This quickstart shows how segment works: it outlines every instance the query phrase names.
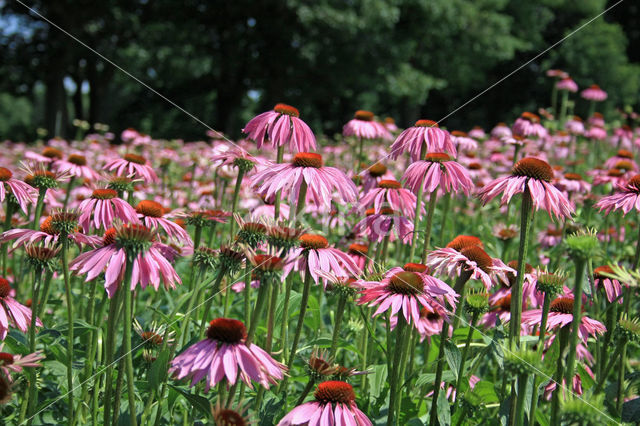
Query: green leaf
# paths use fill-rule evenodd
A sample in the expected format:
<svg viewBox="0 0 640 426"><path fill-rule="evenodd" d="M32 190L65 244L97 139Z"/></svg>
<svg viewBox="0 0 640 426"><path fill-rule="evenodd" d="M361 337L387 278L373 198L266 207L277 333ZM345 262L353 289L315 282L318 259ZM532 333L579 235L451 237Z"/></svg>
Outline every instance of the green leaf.
<svg viewBox="0 0 640 426"><path fill-rule="evenodd" d="M372 367L373 373L368 377L370 378L369 395L371 399L377 399L380 395L386 382L388 374L387 368L387 364L379 364Z"/></svg>
<svg viewBox="0 0 640 426"><path fill-rule="evenodd" d="M577 367L578 373L579 373L582 384L583 389L586 391L590 389L594 386L595 383L593 379L590 374L589 374L581 363L579 363Z"/></svg>
<svg viewBox="0 0 640 426"><path fill-rule="evenodd" d="M455 344L452 341L448 340L444 342L444 350L446 359L449 366L454 376L454 379L457 379L460 365L461 361L461 354L459 350Z"/></svg>
<svg viewBox="0 0 640 426"><path fill-rule="evenodd" d="M495 403L499 401L499 399L495 390L494 384L488 381L482 380L477 382L472 391L467 396L468 401L474 405L478 405L485 404Z"/></svg>
<svg viewBox="0 0 640 426"><path fill-rule="evenodd" d="M201 396L197 395L191 394L173 385L168 385L172 388L184 396L191 405L191 406L199 411L203 414L208 418L211 416L211 405L209 401L205 398Z"/></svg>
<svg viewBox="0 0 640 426"><path fill-rule="evenodd" d="M427 384L433 384L435 380L435 373L428 373L419 376L417 380L415 385L416 387L421 386ZM456 379L454 373L450 370L445 370L442 375L442 381L447 382L452 382Z"/></svg>
<svg viewBox="0 0 640 426"><path fill-rule="evenodd" d="M451 423L451 419L450 406L448 401L446 397L446 393L443 389L438 395L437 408L437 416L440 426L449 426Z"/></svg>
<svg viewBox="0 0 640 426"><path fill-rule="evenodd" d="M170 353L170 349L166 348L165 350L159 353L156 360L152 364L149 370L148 377L150 389L158 389L161 383L165 381L167 374L167 370Z"/></svg>
<svg viewBox="0 0 640 426"><path fill-rule="evenodd" d="M622 408L622 422L636 422L640 417L640 398L636 398L623 403Z"/></svg>

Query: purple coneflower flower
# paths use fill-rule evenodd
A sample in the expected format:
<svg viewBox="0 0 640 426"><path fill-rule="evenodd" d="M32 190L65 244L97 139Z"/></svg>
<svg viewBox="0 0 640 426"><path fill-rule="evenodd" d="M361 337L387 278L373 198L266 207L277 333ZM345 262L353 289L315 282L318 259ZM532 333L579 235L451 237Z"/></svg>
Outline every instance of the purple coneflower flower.
<svg viewBox="0 0 640 426"><path fill-rule="evenodd" d="M112 227L114 218L117 218L126 223L138 223L138 216L135 210L125 201L117 197L117 191L110 189L95 189L92 193L91 197L82 201L78 208L80 215L78 219L78 224L83 228L84 232L89 232L92 222L95 229L107 229Z"/></svg>
<svg viewBox="0 0 640 426"><path fill-rule="evenodd" d="M135 209L139 216L140 221L147 227L153 230L160 228L166 232L167 236L177 242L189 245L194 245L187 231L177 223L169 220L164 215L164 209L161 204L150 200L144 200L139 202Z"/></svg>
<svg viewBox="0 0 640 426"><path fill-rule="evenodd" d="M9 383L13 382L11 374L12 372L17 373L21 373L25 367L41 367L40 361L46 357L39 351L23 356L2 351L4 344L0 345L0 346L0 371L3 372Z"/></svg>
<svg viewBox="0 0 640 426"><path fill-rule="evenodd" d="M343 136L354 136L363 139L378 139L391 140L392 138L391 134L383 124L374 120L374 114L369 111L360 110L355 113L355 117L343 126Z"/></svg>
<svg viewBox="0 0 640 426"><path fill-rule="evenodd" d="M60 160L55 162L52 169L65 172L77 178L87 179L93 181L100 179L100 174L87 165L87 160L85 156L78 154L70 154L66 160Z"/></svg>
<svg viewBox="0 0 640 426"><path fill-rule="evenodd" d="M27 204L34 204L37 196L37 192L33 187L22 181L13 178L12 172L8 169L0 167L0 202L4 201L7 195L7 191L14 196L20 207L25 214L27 214Z"/></svg>
<svg viewBox="0 0 640 426"><path fill-rule="evenodd" d="M465 194L469 195L473 186L473 183L467 170L461 165L450 158L448 154L444 153L431 153L426 155L425 161L417 161L411 164L407 169L402 179L405 181L408 188L415 193L418 193L421 184L425 192L430 193L438 189L444 192L456 192L461 189Z"/></svg>
<svg viewBox="0 0 640 426"><path fill-rule="evenodd" d="M237 320L225 318L218 318L211 321L207 333L207 338L196 343L188 348L173 360L169 372L179 379L187 378L191 379L191 387L205 377L205 392L225 378L228 384L234 385L239 377L252 390L252 380L266 388L282 379L287 370L286 366L276 361L266 352L255 344L246 343L247 331L243 323Z"/></svg>
<svg viewBox="0 0 640 426"><path fill-rule="evenodd" d="M412 219L415 214L416 196L410 190L402 188L400 182L393 180L382 180L378 182L378 187L370 190L359 200L361 205L365 207L372 205L376 213L380 213L383 207L389 207L394 210L399 211L404 215Z"/></svg>
<svg viewBox="0 0 640 426"><path fill-rule="evenodd" d="M574 299L573 295L566 295L557 298L551 302L547 322L547 330L551 330L571 324L573 320L573 309ZM589 335L603 334L606 330L605 326L599 322L590 318L586 315L582 315L581 322L578 332L578 336L585 342ZM522 322L530 326L540 326L542 318L542 309L535 309L522 312Z"/></svg>
<svg viewBox="0 0 640 426"><path fill-rule="evenodd" d="M421 156L429 152L445 152L455 157L457 153L455 146L448 132L439 128L437 123L431 120L418 120L413 127L406 129L399 135L391 146L391 150L390 157L395 160L403 153L408 151L413 161L422 160ZM426 150L422 153L423 144L426 145Z"/></svg>
<svg viewBox="0 0 640 426"><path fill-rule="evenodd" d="M603 91L598 85L594 84L589 87L581 92L581 97L587 100L595 102L599 102L603 101L607 99L607 92Z"/></svg>
<svg viewBox="0 0 640 426"><path fill-rule="evenodd" d="M601 287L604 289L608 302L618 301L618 303L622 303L622 298L623 292L621 283L617 279L604 275L605 274L613 275L614 272L610 266L606 265L595 268L593 271L595 287Z"/></svg>
<svg viewBox="0 0 640 426"><path fill-rule="evenodd" d="M299 111L292 106L280 103L275 106L273 110L262 113L250 120L243 129L244 133L248 134L248 138L255 141L258 149L265 143L277 147L283 146L288 144L291 151L304 152L316 149L316 140L314 134L306 123L299 118Z"/></svg>
<svg viewBox="0 0 640 426"><path fill-rule="evenodd" d="M39 230L35 230L22 228L11 229L0 234L0 243L4 243L8 241L15 240L11 247L13 249L26 244L32 244L36 242L42 241L46 244L59 241L60 234L53 224L54 215L46 218L40 225ZM79 246L85 244L94 247L100 244L101 238L97 236L86 235L80 232L73 232L68 234L68 237Z"/></svg>
<svg viewBox="0 0 640 426"><path fill-rule="evenodd" d="M4 278L0 278L0 340L4 340L8 334L9 325L18 329L22 332L26 333L31 323L32 315L31 309L19 303L10 295L11 291L11 287L8 281ZM43 325L40 319L36 318L36 326L41 327Z"/></svg>
<svg viewBox="0 0 640 426"><path fill-rule="evenodd" d="M604 197L594 205L607 214L609 214L611 211L621 209L624 215L633 209L640 210L640 174L638 174L629 179L625 185L619 184L618 185L619 192L612 195Z"/></svg>
<svg viewBox="0 0 640 426"><path fill-rule="evenodd" d="M145 157L132 153L128 153L121 158L115 159L108 162L104 167L105 170L111 171L115 171L116 175L137 178L142 180L147 183L154 183L159 181L158 176L148 162Z"/></svg>
<svg viewBox="0 0 640 426"><path fill-rule="evenodd" d="M563 78L556 83L555 87L559 90L563 90L571 92L575 92L574 93L578 91L578 87L574 80L572 79L568 76L564 77L566 78Z"/></svg>
<svg viewBox="0 0 640 426"><path fill-rule="evenodd" d="M390 234L390 242L399 239L405 244L411 241L412 236L414 229L413 222L405 217L397 214L393 209L387 208L382 208L380 212L376 213L374 209L370 208L365 212L366 216L354 226L354 233L359 234L366 234L370 241L381 242L386 235Z"/></svg>

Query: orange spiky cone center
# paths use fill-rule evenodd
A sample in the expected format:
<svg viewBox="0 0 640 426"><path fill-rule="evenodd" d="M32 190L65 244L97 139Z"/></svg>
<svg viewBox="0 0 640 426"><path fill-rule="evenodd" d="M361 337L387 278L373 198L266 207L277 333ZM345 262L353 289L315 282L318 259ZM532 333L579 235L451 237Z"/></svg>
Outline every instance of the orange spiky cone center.
<svg viewBox="0 0 640 426"><path fill-rule="evenodd" d="M351 385L345 382L339 381L327 381L319 384L314 394L315 399L320 402L327 403L336 403L349 404L355 400L355 394Z"/></svg>
<svg viewBox="0 0 640 426"><path fill-rule="evenodd" d="M283 114L294 117L299 117L299 110L296 108L292 106L283 103L279 103L274 106L273 110L278 113Z"/></svg>
<svg viewBox="0 0 640 426"><path fill-rule="evenodd" d="M544 181L549 182L552 180L554 175L553 170L547 162L533 157L527 157L517 162L514 166L512 172L513 176L522 176Z"/></svg>
<svg viewBox="0 0 640 426"><path fill-rule="evenodd" d="M211 321L207 331L207 338L230 344L238 343L247 338L247 331L245 325L240 321L234 319L224 318L218 318Z"/></svg>
<svg viewBox="0 0 640 426"><path fill-rule="evenodd" d="M136 208L136 212L145 216L150 217L159 218L163 216L164 210L161 204L154 201L148 200L140 201Z"/></svg>

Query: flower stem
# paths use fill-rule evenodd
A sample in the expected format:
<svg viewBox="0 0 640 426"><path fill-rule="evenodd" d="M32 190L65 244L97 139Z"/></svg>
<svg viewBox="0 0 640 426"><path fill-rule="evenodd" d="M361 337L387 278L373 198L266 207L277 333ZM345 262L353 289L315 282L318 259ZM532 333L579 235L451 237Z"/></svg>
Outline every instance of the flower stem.
<svg viewBox="0 0 640 426"><path fill-rule="evenodd" d="M539 331L540 335L539 336L537 352L540 356L544 350L546 329L549 311L550 307L551 295L549 292L545 292L544 297L542 311L542 316Z"/></svg>
<svg viewBox="0 0 640 426"><path fill-rule="evenodd" d="M631 269L635 271L637 269L640 262L640 227L638 227L639 229L639 233L636 245L636 248L633 262L632 267Z"/></svg>
<svg viewBox="0 0 640 426"><path fill-rule="evenodd" d="M449 323L444 320L440 336L439 349L433 393L432 398L432 403L430 413L430 418L429 425L437 425L437 403L440 391L440 386L442 379L444 364L444 343L448 338Z"/></svg>
<svg viewBox="0 0 640 426"><path fill-rule="evenodd" d="M243 290L244 296L244 313L245 327L250 327L250 310L251 288L251 265L248 259L245 263L245 267L244 276L245 286Z"/></svg>
<svg viewBox="0 0 640 426"><path fill-rule="evenodd" d="M300 395L296 403L296 407L297 406L301 405L304 401L304 400L313 387L315 383L315 381L311 376L307 384Z"/></svg>
<svg viewBox="0 0 640 426"><path fill-rule="evenodd" d="M206 300L203 314L203 318L200 329L199 338L203 340L205 332L207 328L207 322L206 320L210 312L214 297L218 293L220 285L225 274L222 270L219 270L216 275L214 285L213 283L212 289L211 296Z"/></svg>
<svg viewBox="0 0 640 426"><path fill-rule="evenodd" d="M616 348L606 364L606 366L602 369L602 373L597 377L598 381L594 389L593 394L597 394L604 386L606 379L612 368L615 363L622 352L624 343L623 341L616 346Z"/></svg>
<svg viewBox="0 0 640 426"><path fill-rule="evenodd" d="M63 205L63 209L66 210L69 201L72 188L75 181L75 176L71 176L68 182L65 196Z"/></svg>
<svg viewBox="0 0 640 426"><path fill-rule="evenodd" d="M518 255L518 262L516 280L515 286L512 287L511 310L511 314L509 340L509 345L512 350L514 344L519 347L521 324L523 283L529 239L529 235L531 223L532 203L532 197L528 188L523 192L521 208L521 222L520 237Z"/></svg>
<svg viewBox="0 0 640 426"><path fill-rule="evenodd" d="M37 310L42 278L42 267L37 267L34 272L34 279L32 295L32 307L33 307L30 326L28 331L29 343L29 353L34 353L36 346L36 330ZM30 378L28 390L23 400L28 402L26 413L27 417L31 417L37 397L36 374L33 370L30 373ZM24 420L24 416L21 412L20 425Z"/></svg>
<svg viewBox="0 0 640 426"><path fill-rule="evenodd" d="M576 352L579 336L579 332L582 316L582 304L583 282L583 277L585 273L585 267L586 261L581 258L576 258L575 262L576 266L575 274L574 298L573 309L573 318L571 324L571 332L569 352L568 352L565 371L565 377L567 384L571 383L573 377Z"/></svg>
<svg viewBox="0 0 640 426"><path fill-rule="evenodd" d="M281 198L281 191L278 191L275 196L274 207L274 220L278 221L279 219L280 214ZM283 159L284 147L281 145L277 147L277 156L276 161L278 164L282 163Z"/></svg>
<svg viewBox="0 0 640 426"><path fill-rule="evenodd" d="M277 304L280 282L271 283L271 294L269 304L267 319L267 333L265 345L265 350L267 353L271 353L273 343L273 339L275 320L275 313Z"/></svg>
<svg viewBox="0 0 640 426"><path fill-rule="evenodd" d="M192 292L182 323L180 334L180 343L179 347L182 347L185 343L189 341L189 326L192 310L199 293L197 286ZM201 267L196 269L198 269L195 276L197 281L198 281L202 271Z"/></svg>
<svg viewBox="0 0 640 426"><path fill-rule="evenodd" d="M430 195L427 214L424 231L425 230L424 244L421 263L425 264L426 260L428 251L430 244L432 226L432 222L436 204L437 198L437 190L436 190L432 192L431 191Z"/></svg>
<svg viewBox="0 0 640 426"><path fill-rule="evenodd" d="M447 226L447 221L449 213L451 207L452 195L451 191L444 196L444 204L442 207L442 216L439 240L439 246L444 246L445 239L444 239Z"/></svg>
<svg viewBox="0 0 640 426"><path fill-rule="evenodd" d="M406 321L403 316L398 315L398 317L395 331L396 335L394 352L390 380L390 392L388 412L387 422L387 426L391 426L397 423L397 402L399 398L401 398L400 390L402 385L403 379L400 374L401 370L401 361L404 350L404 337L408 330Z"/></svg>
<svg viewBox="0 0 640 426"><path fill-rule="evenodd" d="M47 188L40 188L36 205L34 213L34 220L32 226L33 230L38 230L40 223L40 218L42 213L44 200L46 194Z"/></svg>
<svg viewBox="0 0 640 426"><path fill-rule="evenodd" d="M11 226L11 221L13 213L13 204L7 197L7 205L5 213L5 220L4 224L3 231L9 230ZM2 266L3 276L7 275L8 251L8 243L2 243Z"/></svg>
<svg viewBox="0 0 640 426"><path fill-rule="evenodd" d="M340 329L347 300L347 296L343 294L340 294L339 297L337 309L335 312L335 322L333 330L332 339L331 345L329 353L329 358L332 359L336 353Z"/></svg>
<svg viewBox="0 0 640 426"><path fill-rule="evenodd" d="M123 288L125 296L124 307L125 311L123 345L125 353L125 359L127 384L129 407L129 417L131 425L136 426L137 424L135 398L134 378L131 343L132 315L132 311L133 299L132 294L134 290L131 287L133 264L133 259L127 256L124 281L123 282L126 287Z"/></svg>
<svg viewBox="0 0 640 426"><path fill-rule="evenodd" d="M559 345L559 357L557 363L557 367L555 376L552 380L556 383L556 387L553 392L551 414L551 423L549 424L555 425L559 424L558 420L560 396L561 392L563 392L562 387L564 372L564 366L565 364L562 359L564 353L568 343L570 330L568 326L564 326L558 331Z"/></svg>
<svg viewBox="0 0 640 426"><path fill-rule="evenodd" d="M469 348L472 338L475 327L478 317L478 312L474 312L472 316L469 329L463 350L461 356L457 379L455 388L458 396L461 388L461 387L464 370ZM459 396L455 399L453 410L454 414L459 404L460 397Z"/></svg>
<svg viewBox="0 0 640 426"><path fill-rule="evenodd" d="M249 345L252 343L257 327L259 320L262 314L263 308L268 297L268 292L270 283L266 280L261 280L258 295L251 318L250 325L246 341L246 344Z"/></svg>
<svg viewBox="0 0 640 426"><path fill-rule="evenodd" d="M524 419L524 406L526 390L528 382L528 374L520 374L517 379L518 383L517 400L515 412L515 426L522 426Z"/></svg>
<svg viewBox="0 0 640 426"><path fill-rule="evenodd" d="M69 396L68 419L69 425L73 425L74 421L74 408L73 385L73 378L72 363L74 358L73 353L74 330L73 301L71 289L68 256L69 239L67 235L61 234L62 244L61 254L63 270L63 275L67 304L67 319L68 325L67 348L67 377Z"/></svg>
<svg viewBox="0 0 640 426"><path fill-rule="evenodd" d="M289 313L289 301L291 293L293 278L292 274L289 274L286 279L285 284L285 291L282 314L281 325L281 337L282 359L285 360L287 359L287 347L288 345L287 340Z"/></svg>
<svg viewBox="0 0 640 426"><path fill-rule="evenodd" d="M236 221L233 218L236 211L238 200L242 182L245 172L243 168L239 168L234 190L232 202L231 214L231 220L229 220L230 226L230 238L234 238L235 226Z"/></svg>
<svg viewBox="0 0 640 426"><path fill-rule="evenodd" d="M295 358L298 345L302 332L311 286L312 279L307 261L307 265L303 285L303 289L298 320L296 327L287 365L288 369L291 370Z"/></svg>
<svg viewBox="0 0 640 426"><path fill-rule="evenodd" d="M616 412L618 417L622 417L622 407L624 400L624 382L626 365L627 353L627 343L625 340L622 344L618 373L617 393L616 406Z"/></svg>

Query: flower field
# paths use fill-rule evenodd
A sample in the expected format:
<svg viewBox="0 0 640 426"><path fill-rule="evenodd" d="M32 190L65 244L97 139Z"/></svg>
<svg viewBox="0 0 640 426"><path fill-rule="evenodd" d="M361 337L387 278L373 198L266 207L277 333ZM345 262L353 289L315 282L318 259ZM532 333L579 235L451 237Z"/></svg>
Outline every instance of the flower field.
<svg viewBox="0 0 640 426"><path fill-rule="evenodd" d="M0 408L4 424L133 425L205 424L230 425L553 425L634 423L640 420L638 295L640 252L640 170L635 160L640 144L640 124L636 114L621 112L607 119L595 111L608 94L596 85L581 90L565 72L551 69L546 75L553 86L550 104L489 129L455 130L425 118L404 129L370 111L357 111L333 139L313 132L295 107L281 103L246 122L239 141L209 130L206 141L159 140L130 128L118 136L105 131L70 140L56 138L34 143L2 142L0 200L2 207L0 299ZM573 116L574 105L587 106L587 117Z"/></svg>

